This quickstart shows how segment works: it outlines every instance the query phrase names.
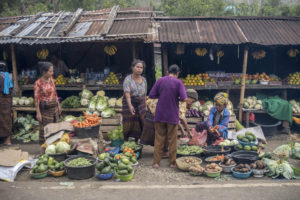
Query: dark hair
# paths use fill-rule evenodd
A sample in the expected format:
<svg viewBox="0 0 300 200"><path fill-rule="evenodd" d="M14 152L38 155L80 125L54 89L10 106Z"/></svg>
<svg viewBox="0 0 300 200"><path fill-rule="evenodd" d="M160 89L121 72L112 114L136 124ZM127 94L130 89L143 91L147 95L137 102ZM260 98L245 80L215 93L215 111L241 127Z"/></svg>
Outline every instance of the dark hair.
<svg viewBox="0 0 300 200"><path fill-rule="evenodd" d="M172 74L176 74L180 72L180 69L178 65L174 64L170 66L168 70L169 73Z"/></svg>
<svg viewBox="0 0 300 200"><path fill-rule="evenodd" d="M7 72L8 71L6 63L2 61L0 61L0 71Z"/></svg>
<svg viewBox="0 0 300 200"><path fill-rule="evenodd" d="M141 63L143 66L143 71L144 71L146 66L144 61L139 59L134 59L132 63L131 62L131 67L135 67L138 63Z"/></svg>
<svg viewBox="0 0 300 200"><path fill-rule="evenodd" d="M38 64L40 71L41 75L42 75L47 72L48 72L51 66L55 67L54 66L51 62L40 62L42 61L38 62Z"/></svg>

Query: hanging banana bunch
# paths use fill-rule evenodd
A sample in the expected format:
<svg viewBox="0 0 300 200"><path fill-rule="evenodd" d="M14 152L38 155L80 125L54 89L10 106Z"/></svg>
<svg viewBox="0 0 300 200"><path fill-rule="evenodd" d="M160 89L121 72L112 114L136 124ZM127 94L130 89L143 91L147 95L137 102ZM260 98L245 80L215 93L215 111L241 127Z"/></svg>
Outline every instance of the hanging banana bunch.
<svg viewBox="0 0 300 200"><path fill-rule="evenodd" d="M6 61L7 57L8 57L6 51L3 51L2 54L3 60Z"/></svg>
<svg viewBox="0 0 300 200"><path fill-rule="evenodd" d="M297 49L291 49L287 52L290 57L294 58L298 55L296 54L299 54L299 50Z"/></svg>
<svg viewBox="0 0 300 200"><path fill-rule="evenodd" d="M221 63L220 62L220 58L224 56L224 51L223 50L219 50L216 55L217 55L218 61L217 59L217 64Z"/></svg>
<svg viewBox="0 0 300 200"><path fill-rule="evenodd" d="M48 49L44 48L41 50L37 51L37 53L36 55L38 56L36 57L42 60L44 60L48 57L49 53Z"/></svg>
<svg viewBox="0 0 300 200"><path fill-rule="evenodd" d="M195 54L198 56L205 56L207 53L208 52L206 48L203 48L199 49L201 48L196 48L195 50Z"/></svg>
<svg viewBox="0 0 300 200"><path fill-rule="evenodd" d="M117 47L114 45L109 45L111 46L107 45L104 47L104 52L109 55L111 56L116 54L115 53L117 52Z"/></svg>
<svg viewBox="0 0 300 200"><path fill-rule="evenodd" d="M252 57L257 60L264 58L266 56L266 52L263 50L259 50L261 51L256 51L252 53Z"/></svg>

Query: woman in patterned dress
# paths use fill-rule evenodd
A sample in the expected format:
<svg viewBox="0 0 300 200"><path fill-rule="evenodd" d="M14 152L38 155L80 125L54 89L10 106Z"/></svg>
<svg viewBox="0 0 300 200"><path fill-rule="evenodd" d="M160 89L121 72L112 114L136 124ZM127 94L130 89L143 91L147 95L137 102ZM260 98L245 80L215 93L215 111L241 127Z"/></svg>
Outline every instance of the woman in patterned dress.
<svg viewBox="0 0 300 200"><path fill-rule="evenodd" d="M42 76L35 82L34 87L34 95L36 111L36 117L40 124L40 133L39 140L40 144L43 144L45 140L44 135L44 128L47 124L57 122L59 117L60 112L61 114L61 109L60 104L58 100L55 84L52 75L53 77L53 64L49 62L39 62L40 69Z"/></svg>
<svg viewBox="0 0 300 200"><path fill-rule="evenodd" d="M131 65L132 73L126 77L123 83L123 87L124 93L122 114L123 118L123 129L124 139L127 141L129 137L133 137L137 141L141 137L141 133L143 128L143 122L146 111L146 107L145 100L146 102L147 84L146 79L142 76L143 70L144 72L145 65L144 61L140 60L134 60Z"/></svg>

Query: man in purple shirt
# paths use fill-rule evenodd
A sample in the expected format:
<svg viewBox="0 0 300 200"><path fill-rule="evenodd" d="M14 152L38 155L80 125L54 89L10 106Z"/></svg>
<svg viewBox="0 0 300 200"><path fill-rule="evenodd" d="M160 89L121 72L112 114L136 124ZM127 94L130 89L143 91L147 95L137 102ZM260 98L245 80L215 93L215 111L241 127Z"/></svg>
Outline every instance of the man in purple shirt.
<svg viewBox="0 0 300 200"><path fill-rule="evenodd" d="M158 169L163 154L165 141L168 140L169 148L169 155L170 167L175 167L176 156L177 150L177 137L179 118L179 101L187 101L187 96L185 88L182 82L178 78L180 71L179 67L176 65L171 65L169 68L169 75L163 77L158 80L150 91L149 98L159 98L157 105L154 118L155 126L154 156L153 167Z"/></svg>

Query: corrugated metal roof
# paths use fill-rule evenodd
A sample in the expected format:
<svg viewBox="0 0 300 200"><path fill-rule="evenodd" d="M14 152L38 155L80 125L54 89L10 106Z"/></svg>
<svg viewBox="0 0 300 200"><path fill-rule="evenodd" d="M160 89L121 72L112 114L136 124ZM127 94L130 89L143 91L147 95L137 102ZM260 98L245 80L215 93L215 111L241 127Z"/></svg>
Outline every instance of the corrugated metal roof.
<svg viewBox="0 0 300 200"><path fill-rule="evenodd" d="M300 45L300 18L287 18L269 17L271 18L263 17L231 17L209 18L205 17L187 18L182 18L174 17L168 18L162 17L164 18L156 18L156 21L159 25L158 31L159 37L155 42L168 43L192 43L233 45L247 43L261 45Z"/></svg>
<svg viewBox="0 0 300 200"><path fill-rule="evenodd" d="M26 17L30 23L24 24L21 30L15 35L11 35L11 32L18 28L23 23L27 20L17 24L17 20L21 20L25 17L17 18L0 18L0 29L2 24L6 24L3 27L2 35L0 35L0 44L18 43L19 44L43 44L69 42L79 42L101 40L132 39L145 39L147 36L151 26L151 19L154 15L151 10L123 9L118 10L118 7L109 8L109 9L79 12L78 17L77 17L76 13L67 12L51 13L44 13L34 19L29 20L31 16Z"/></svg>

